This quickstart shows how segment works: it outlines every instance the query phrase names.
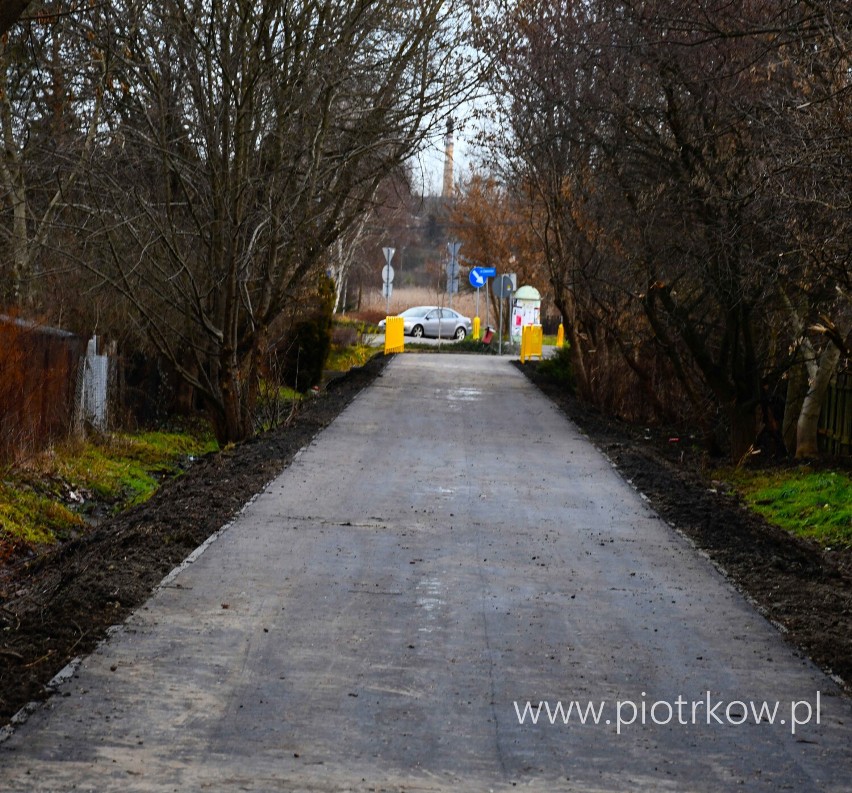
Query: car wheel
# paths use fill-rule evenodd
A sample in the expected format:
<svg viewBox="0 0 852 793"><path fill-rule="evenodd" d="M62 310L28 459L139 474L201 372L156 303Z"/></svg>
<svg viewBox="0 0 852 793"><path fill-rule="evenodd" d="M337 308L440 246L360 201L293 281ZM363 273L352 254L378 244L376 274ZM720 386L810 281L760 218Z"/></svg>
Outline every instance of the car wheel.
<svg viewBox="0 0 852 793"><path fill-rule="evenodd" d="M415 325L412 329L411 335L414 337L419 338L423 336L424 330L421 325Z"/></svg>
<svg viewBox="0 0 852 793"><path fill-rule="evenodd" d="M466 336L466 331L464 327L460 327L456 329L454 338L457 340L464 340Z"/></svg>

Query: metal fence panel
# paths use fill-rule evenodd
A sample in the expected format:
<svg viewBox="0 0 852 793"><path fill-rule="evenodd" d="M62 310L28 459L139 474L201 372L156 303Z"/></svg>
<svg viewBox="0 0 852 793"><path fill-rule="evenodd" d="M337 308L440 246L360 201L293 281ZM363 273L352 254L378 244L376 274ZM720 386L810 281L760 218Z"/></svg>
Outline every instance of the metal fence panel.
<svg viewBox="0 0 852 793"><path fill-rule="evenodd" d="M73 334L9 316L0 316L0 461L11 462L42 449L55 440L66 435L72 426L74 410L74 389L80 357L86 348L84 340Z"/></svg>
<svg viewBox="0 0 852 793"><path fill-rule="evenodd" d="M818 431L820 450L830 455L843 456L852 454L852 371L837 372L830 386L821 413Z"/></svg>

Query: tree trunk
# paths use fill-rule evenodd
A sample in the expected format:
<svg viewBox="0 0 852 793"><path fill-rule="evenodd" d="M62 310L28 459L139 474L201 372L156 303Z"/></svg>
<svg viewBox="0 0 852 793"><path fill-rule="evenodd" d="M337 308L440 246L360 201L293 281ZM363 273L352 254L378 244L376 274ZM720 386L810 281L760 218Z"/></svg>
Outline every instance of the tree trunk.
<svg viewBox="0 0 852 793"><path fill-rule="evenodd" d="M790 455L795 455L797 438L797 424L808 388L805 366L798 362L789 372L784 414L782 425L782 431L785 447Z"/></svg>
<svg viewBox="0 0 852 793"><path fill-rule="evenodd" d="M557 284L551 279L555 292L554 303L562 318L563 324L568 342L574 378L578 392L584 399L592 401L592 397L583 349L577 326L576 313L573 309L570 299L563 290L557 288Z"/></svg>
<svg viewBox="0 0 852 793"><path fill-rule="evenodd" d="M820 356L816 375L810 378L809 387L804 399L797 423L796 442L796 459L817 457L819 453L818 446L818 423L824 399L832 377L836 370L841 353L840 349L832 343L828 343Z"/></svg>
<svg viewBox="0 0 852 793"><path fill-rule="evenodd" d="M15 305L21 303L28 283L29 275L29 239L27 223L27 198L25 177L19 148L15 139L15 123L9 91L8 71L11 67L7 54L4 52L0 68L0 117L2 123L2 134L5 150L0 170L7 201L12 207L11 233L9 237L10 258L12 263L11 282L8 287L8 296Z"/></svg>
<svg viewBox="0 0 852 793"><path fill-rule="evenodd" d="M29 295L30 286L30 266L28 246L27 213L27 204L23 184L22 169L19 168L12 194L13 208L13 231L12 236L13 258L13 294L16 302L23 303Z"/></svg>
<svg viewBox="0 0 852 793"><path fill-rule="evenodd" d="M740 463L753 450L756 439L757 428L756 415L756 404L751 400L748 404L734 403L729 410L730 430L731 458L734 463Z"/></svg>
<svg viewBox="0 0 852 793"><path fill-rule="evenodd" d="M178 377L175 387L174 410L176 414L184 416L190 416L194 413L195 395L195 391L194 386L182 378Z"/></svg>
<svg viewBox="0 0 852 793"><path fill-rule="evenodd" d="M250 427L246 426L241 384L238 370L235 364L229 361L222 364L219 378L221 397L221 404L217 406L214 424L217 440L221 446L231 443L242 441L250 434Z"/></svg>
<svg viewBox="0 0 852 793"><path fill-rule="evenodd" d="M345 312L345 292L346 276L341 265L336 269L335 276L335 292L334 313Z"/></svg>

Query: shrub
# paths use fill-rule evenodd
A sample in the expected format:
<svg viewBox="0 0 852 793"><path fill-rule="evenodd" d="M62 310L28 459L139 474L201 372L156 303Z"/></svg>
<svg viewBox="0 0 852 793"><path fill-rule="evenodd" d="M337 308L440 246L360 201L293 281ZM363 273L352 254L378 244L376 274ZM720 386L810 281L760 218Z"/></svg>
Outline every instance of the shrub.
<svg viewBox="0 0 852 793"><path fill-rule="evenodd" d="M564 387L573 393L575 389L575 379L573 373L570 351L567 345L556 350L555 355L540 362L537 371L541 377L554 384Z"/></svg>
<svg viewBox="0 0 852 793"><path fill-rule="evenodd" d="M489 345L484 344L481 340L476 340L469 336L465 339L460 341L451 341L445 338L445 343L439 348L427 345L413 343L407 343L406 347L424 348L432 352L453 353L497 354L498 350L498 345L496 339Z"/></svg>
<svg viewBox="0 0 852 793"><path fill-rule="evenodd" d="M283 382L297 391L304 393L321 382L324 367L331 348L334 296L334 283L327 277L322 275L313 305L305 318L296 322L287 337L282 350L281 370Z"/></svg>
<svg viewBox="0 0 852 793"><path fill-rule="evenodd" d="M332 333L332 343L336 346L352 346L358 343L359 339L359 334L357 328L350 325L342 325L338 324L334 326Z"/></svg>

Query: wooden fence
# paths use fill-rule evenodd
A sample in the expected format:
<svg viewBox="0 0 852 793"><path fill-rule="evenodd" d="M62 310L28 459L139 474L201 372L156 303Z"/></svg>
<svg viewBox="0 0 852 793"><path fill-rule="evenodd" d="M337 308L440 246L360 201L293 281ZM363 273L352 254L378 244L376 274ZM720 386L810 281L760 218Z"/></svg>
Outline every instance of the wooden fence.
<svg viewBox="0 0 852 793"><path fill-rule="evenodd" d="M837 373L831 384L821 414L818 428L820 449L824 453L837 456L852 455L852 370L848 370Z"/></svg>
<svg viewBox="0 0 852 793"><path fill-rule="evenodd" d="M0 462L11 462L43 448L52 441L67 434L73 422L75 392L80 359L86 349L86 341L73 334L10 317L0 317Z"/></svg>

